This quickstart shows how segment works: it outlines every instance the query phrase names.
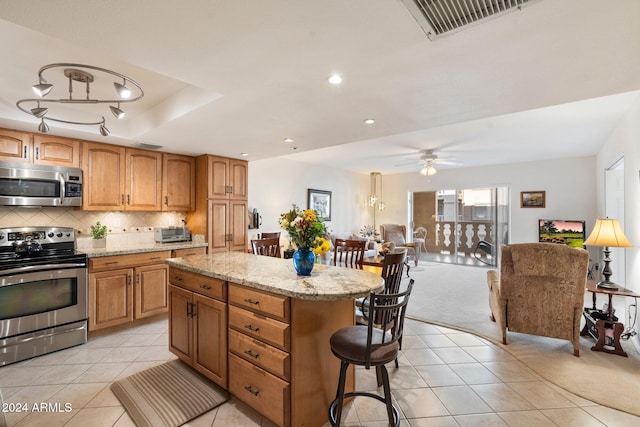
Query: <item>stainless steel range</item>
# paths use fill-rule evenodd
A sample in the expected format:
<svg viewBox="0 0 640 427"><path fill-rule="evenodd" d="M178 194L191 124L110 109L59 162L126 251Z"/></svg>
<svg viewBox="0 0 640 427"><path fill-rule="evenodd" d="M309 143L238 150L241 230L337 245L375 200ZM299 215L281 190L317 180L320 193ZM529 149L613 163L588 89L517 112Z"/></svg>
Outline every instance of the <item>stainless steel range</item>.
<svg viewBox="0 0 640 427"><path fill-rule="evenodd" d="M51 227L0 228L0 366L87 342L87 256L75 251L75 233L73 228Z"/></svg>

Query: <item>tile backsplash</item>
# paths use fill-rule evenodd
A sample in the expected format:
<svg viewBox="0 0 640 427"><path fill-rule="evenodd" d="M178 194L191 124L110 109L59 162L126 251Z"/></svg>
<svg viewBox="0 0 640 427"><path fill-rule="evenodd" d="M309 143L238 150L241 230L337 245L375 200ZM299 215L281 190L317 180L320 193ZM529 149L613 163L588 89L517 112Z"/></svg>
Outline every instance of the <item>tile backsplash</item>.
<svg viewBox="0 0 640 427"><path fill-rule="evenodd" d="M89 238L89 227L98 221L108 227L108 236L115 238L123 238L134 233L141 233L136 235L138 239L153 241L153 227L183 226L184 212L117 212L113 211L105 212L85 211L72 208L54 207L33 208L17 207L0 207L0 228L30 226L46 226L71 227L76 230L79 247L83 245L85 238Z"/></svg>

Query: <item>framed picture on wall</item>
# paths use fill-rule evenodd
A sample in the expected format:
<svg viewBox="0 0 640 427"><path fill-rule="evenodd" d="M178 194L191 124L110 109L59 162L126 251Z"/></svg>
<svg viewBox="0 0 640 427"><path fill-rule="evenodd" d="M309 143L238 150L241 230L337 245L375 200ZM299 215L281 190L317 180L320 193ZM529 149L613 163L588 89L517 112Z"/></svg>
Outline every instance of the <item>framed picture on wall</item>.
<svg viewBox="0 0 640 427"><path fill-rule="evenodd" d="M546 191L522 191L520 194L521 208L546 208Z"/></svg>
<svg viewBox="0 0 640 427"><path fill-rule="evenodd" d="M326 221L331 221L331 191L326 191L314 189L308 189L308 209L312 209L317 212L321 220Z"/></svg>

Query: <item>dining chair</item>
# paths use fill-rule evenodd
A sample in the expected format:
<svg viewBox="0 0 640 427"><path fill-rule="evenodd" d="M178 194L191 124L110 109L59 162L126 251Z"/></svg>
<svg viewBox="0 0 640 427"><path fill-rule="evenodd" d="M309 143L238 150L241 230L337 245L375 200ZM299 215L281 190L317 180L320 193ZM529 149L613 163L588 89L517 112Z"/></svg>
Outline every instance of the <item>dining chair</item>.
<svg viewBox="0 0 640 427"><path fill-rule="evenodd" d="M341 266L350 268L363 269L363 264L364 254L367 242L364 240L359 240L341 239L335 238L333 260L334 266Z"/></svg>
<svg viewBox="0 0 640 427"><path fill-rule="evenodd" d="M279 238L281 233L282 232L265 232L260 234L260 238L262 239L271 238Z"/></svg>
<svg viewBox="0 0 640 427"><path fill-rule="evenodd" d="M280 249L279 238L273 237L275 238L271 238L255 239L251 240L252 247L254 255L261 255L274 257L281 258Z"/></svg>
<svg viewBox="0 0 640 427"><path fill-rule="evenodd" d="M340 424L344 399L356 396L370 397L385 403L389 424L398 427L400 420L398 409L393 405L388 374L385 364L397 359L403 331L404 321L407 306L413 286L414 280L410 279L407 289L402 292L391 294L371 292L369 296L370 308L367 325L348 326L337 331L330 336L330 345L332 353L341 361L339 380L335 398L330 405L328 411L330 424L335 426ZM365 369L376 368L376 374L383 387L383 397L375 393L356 390L352 392L345 393L345 387L348 365L364 366Z"/></svg>

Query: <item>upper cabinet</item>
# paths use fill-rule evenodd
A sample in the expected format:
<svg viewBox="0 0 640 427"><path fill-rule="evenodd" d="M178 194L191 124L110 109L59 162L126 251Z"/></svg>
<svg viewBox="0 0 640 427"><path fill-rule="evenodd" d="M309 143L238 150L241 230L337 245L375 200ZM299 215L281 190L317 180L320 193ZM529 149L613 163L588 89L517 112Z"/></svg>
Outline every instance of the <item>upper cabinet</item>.
<svg viewBox="0 0 640 427"><path fill-rule="evenodd" d="M82 146L82 168L84 173L83 198L83 210L123 210L125 205L124 195L125 177L125 148L113 145L87 142L83 141Z"/></svg>
<svg viewBox="0 0 640 427"><path fill-rule="evenodd" d="M168 155L163 159L163 153L146 150L127 148L109 144L82 142L82 167L86 177L84 186L83 209L90 210L160 211L165 210L190 210L192 182L196 179L189 176L194 173L193 159L186 156ZM165 161L169 168L165 170L166 180L163 181L163 165ZM163 182L165 186L167 199L163 198ZM163 205L163 200L167 200L167 209Z"/></svg>
<svg viewBox="0 0 640 427"><path fill-rule="evenodd" d="M195 158L188 156L165 153L163 155L162 202L162 211L189 211L195 209Z"/></svg>
<svg viewBox="0 0 640 427"><path fill-rule="evenodd" d="M0 161L16 162L68 167L80 167L80 144L78 140L52 136L44 134L31 134L31 133L0 129Z"/></svg>
<svg viewBox="0 0 640 427"><path fill-rule="evenodd" d="M125 210L140 211L161 211L162 175L162 153L145 150L126 148L126 180L125 196L126 198Z"/></svg>
<svg viewBox="0 0 640 427"><path fill-rule="evenodd" d="M31 153L33 142L33 137L30 133L14 131L4 129L0 129L0 161L30 163L31 161Z"/></svg>
<svg viewBox="0 0 640 427"><path fill-rule="evenodd" d="M71 167L80 168L80 141L41 134L35 134L33 141L33 162L37 164Z"/></svg>
<svg viewBox="0 0 640 427"><path fill-rule="evenodd" d="M248 163L245 161L207 155L199 157L198 161L202 163L206 161L207 179L208 189L207 198L212 199L246 200L248 197Z"/></svg>

